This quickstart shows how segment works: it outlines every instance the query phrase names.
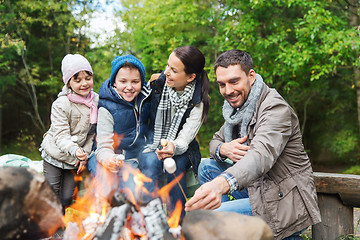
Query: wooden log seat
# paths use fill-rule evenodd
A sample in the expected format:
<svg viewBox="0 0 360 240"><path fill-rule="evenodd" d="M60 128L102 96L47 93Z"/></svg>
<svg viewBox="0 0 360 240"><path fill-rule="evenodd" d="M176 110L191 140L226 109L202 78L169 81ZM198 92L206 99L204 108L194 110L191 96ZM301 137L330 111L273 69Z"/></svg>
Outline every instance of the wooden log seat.
<svg viewBox="0 0 360 240"><path fill-rule="evenodd" d="M322 218L322 222L312 227L312 240L329 239L336 239L341 236L350 235L354 234L354 228L353 207L360 207L360 176L358 175L343 174L329 173L315 172L314 177L318 198L318 202Z"/></svg>

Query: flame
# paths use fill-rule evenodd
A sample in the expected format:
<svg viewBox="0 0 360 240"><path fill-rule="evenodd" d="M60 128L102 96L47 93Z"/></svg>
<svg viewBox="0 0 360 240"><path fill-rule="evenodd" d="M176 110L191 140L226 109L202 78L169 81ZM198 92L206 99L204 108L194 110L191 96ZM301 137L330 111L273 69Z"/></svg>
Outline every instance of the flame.
<svg viewBox="0 0 360 240"><path fill-rule="evenodd" d="M179 180L184 176L184 172L177 176L169 183L163 187L159 190L157 191L157 195L161 197L162 202L168 202L170 199L169 194L172 188L177 184L179 184Z"/></svg>
<svg viewBox="0 0 360 240"><path fill-rule="evenodd" d="M107 208L105 205L102 207L102 212L100 218L99 219L101 223L104 223L106 218Z"/></svg>
<svg viewBox="0 0 360 240"><path fill-rule="evenodd" d="M176 177L168 184L153 193L149 193L144 186L144 183L153 181L141 173L139 169L135 169L125 163L120 169L120 174L125 185L119 189L119 182L118 173L111 172L100 164L98 164L96 177L89 181L85 180L85 191L81 197L77 197L75 202L70 207L66 209L64 219L65 226L71 228L70 223L76 223L79 229L79 233L76 239L91 239L93 233L86 230L86 224L87 220L95 221L99 225L105 222L106 216L111 207L110 202L115 192L119 191L126 196L126 200L131 203L140 211L140 200L142 200L141 194L146 194L152 197L160 197L163 202L169 202L169 198L170 191L179 181L184 175L183 173ZM180 199L176 204L175 209L170 218L168 218L168 224L170 228L175 228L179 227L179 221L181 216L182 206ZM146 238L146 233L142 234L132 231L130 226L126 223L127 239L141 239ZM123 135L113 134L113 145L114 149L119 147ZM83 174L77 176L76 181L83 181ZM132 218L129 214L127 223Z"/></svg>
<svg viewBox="0 0 360 240"><path fill-rule="evenodd" d="M112 144L113 149L117 149L119 146L123 137L123 135L121 134L114 133L113 138L112 136L113 140L113 146Z"/></svg>
<svg viewBox="0 0 360 240"><path fill-rule="evenodd" d="M88 239L90 236L88 232L85 229L83 225L84 221L91 217L90 221L104 223L107 212L107 210L111 207L107 200L106 197L93 191L97 188L95 179L88 184L85 184L85 191L83 196L78 196L75 201L71 206L66 209L65 214L63 218L66 228L69 223L74 223L78 226L80 231L77 239Z"/></svg>
<svg viewBox="0 0 360 240"><path fill-rule="evenodd" d="M171 217L169 218L168 218L167 222L170 228L177 228L179 226L179 222L182 210L182 204L180 200L179 200L176 202L175 209L173 212Z"/></svg>

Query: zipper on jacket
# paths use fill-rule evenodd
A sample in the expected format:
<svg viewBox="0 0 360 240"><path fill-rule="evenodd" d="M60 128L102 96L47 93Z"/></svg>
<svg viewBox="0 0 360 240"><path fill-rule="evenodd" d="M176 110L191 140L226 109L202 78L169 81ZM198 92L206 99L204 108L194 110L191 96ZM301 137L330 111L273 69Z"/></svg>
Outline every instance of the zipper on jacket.
<svg viewBox="0 0 360 240"><path fill-rule="evenodd" d="M143 103L150 95L149 93L147 96L143 95L145 96L141 102L139 106L138 113L138 115L135 109L133 109L133 110L135 114L137 124L136 129L136 135L134 140L129 146L131 147L136 141L140 133L140 126L141 112L143 104Z"/></svg>

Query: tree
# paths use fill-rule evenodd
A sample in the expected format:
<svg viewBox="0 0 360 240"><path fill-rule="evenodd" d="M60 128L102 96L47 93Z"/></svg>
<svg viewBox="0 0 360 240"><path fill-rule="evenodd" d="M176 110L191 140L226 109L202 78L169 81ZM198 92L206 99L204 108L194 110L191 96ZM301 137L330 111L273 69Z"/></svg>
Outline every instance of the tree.
<svg viewBox="0 0 360 240"><path fill-rule="evenodd" d="M77 34L75 30L81 28L84 24L75 19L72 13L73 8L81 2L71 0L63 1L34 1L2 0L0 7L1 17L1 28L0 36L2 40L1 50L2 52L1 57L4 61L0 66L2 79L8 79L8 81L1 81L2 89L6 88L8 95L6 99L12 99L15 95L21 105L20 108L24 114L28 116L32 124L26 124L21 127L29 127L34 126L33 130L43 133L47 130L47 125L44 121L44 115L48 116L51 101L56 95L62 87L60 70L61 60L66 53L84 51L89 44L88 40L83 35L79 30ZM86 1L81 1L82 7L79 14L83 14L88 12L85 7ZM8 103L4 103L4 107L11 108L12 106ZM20 116L13 116L13 120Z"/></svg>
<svg viewBox="0 0 360 240"><path fill-rule="evenodd" d="M349 69L357 65L360 44L357 30L349 25L345 14L340 10L338 5L329 1L276 1L256 0L252 1L225 1L220 5L223 13L220 19L222 28L219 28L218 45L221 51L233 48L238 48L246 50L252 54L255 65L255 70L260 73L268 84L277 88L297 112L302 123L302 130L305 135L306 145L314 149L313 153L322 148L332 149L328 146L333 146L342 133L341 129L348 129L356 138L347 138L343 135L341 139L353 139L358 142L357 134L354 130L353 118L352 113L354 98L354 92L352 86L354 85L353 74ZM308 128L306 123L310 120L311 128ZM344 145L356 146L356 144L349 143ZM326 125L328 131L323 130Z"/></svg>
<svg viewBox="0 0 360 240"><path fill-rule="evenodd" d="M245 50L253 56L256 72L260 73L268 84L276 88L294 108L299 116L306 145L314 152L323 148L330 150L341 137L347 140L344 144L351 147L346 149L347 154L354 151L359 140L353 129L357 129L353 112L355 100L354 73L351 69L359 67L359 52L360 42L357 29L350 25L347 16L340 8L339 4L330 0L313 1L287 0L254 0L248 1L242 0L182 2L169 1L159 5L152 0L122 0L124 8L119 15L123 17L127 31L118 35L119 42L124 43L124 50L136 54L144 62L148 74L162 70L168 56L173 49L182 45L195 45L204 52L207 60L207 69L210 73L210 77L214 80L214 74L211 67L218 53L234 48ZM206 132L215 132L210 128L219 126L223 120L220 115L221 107L221 99L217 93L216 86L212 86L211 98L218 104L212 105L209 119L217 119L211 124L206 124ZM352 137L347 138L349 132Z"/></svg>
<svg viewBox="0 0 360 240"><path fill-rule="evenodd" d="M347 14L349 21L350 26L351 26L356 30L358 34L353 37L355 37L359 38L360 30L360 4L358 0L348 0L350 1L345 1L346 5L343 7L348 14ZM360 58L358 57L357 61L357 65L354 66L354 80L356 88L357 94L357 109L358 115L359 131L360 133L360 69L359 64ZM343 6L340 2L338 3L342 6Z"/></svg>

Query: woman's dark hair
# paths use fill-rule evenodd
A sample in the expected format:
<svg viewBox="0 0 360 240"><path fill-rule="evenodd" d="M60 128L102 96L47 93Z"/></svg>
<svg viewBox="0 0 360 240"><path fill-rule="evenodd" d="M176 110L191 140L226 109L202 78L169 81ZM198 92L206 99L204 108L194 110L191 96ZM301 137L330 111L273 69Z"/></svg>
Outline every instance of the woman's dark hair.
<svg viewBox="0 0 360 240"><path fill-rule="evenodd" d="M202 118L205 122L206 120L209 109L210 102L210 98L208 93L209 85L209 81L207 73L204 69L205 63L205 58L200 50L193 46L184 46L178 48L174 50L175 55L181 60L185 67L184 71L187 74L192 74L192 73L196 74L195 81L201 80L202 90L201 88L202 99L204 107L203 108Z"/></svg>

